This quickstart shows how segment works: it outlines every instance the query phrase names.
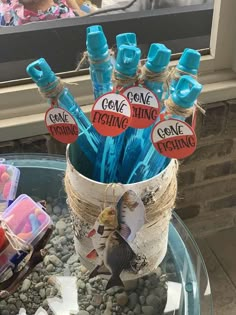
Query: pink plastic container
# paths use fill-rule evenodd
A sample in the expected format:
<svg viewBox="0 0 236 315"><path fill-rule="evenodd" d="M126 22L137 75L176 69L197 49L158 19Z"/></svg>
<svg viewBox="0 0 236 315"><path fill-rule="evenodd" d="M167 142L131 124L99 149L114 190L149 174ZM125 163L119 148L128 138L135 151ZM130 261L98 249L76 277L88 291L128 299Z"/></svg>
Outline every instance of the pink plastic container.
<svg viewBox="0 0 236 315"><path fill-rule="evenodd" d="M20 195L2 214L1 218L7 225L10 231L19 238L24 241L26 245L30 245L34 246L42 237L47 229L52 223L51 219L48 215L43 209L42 205L33 201L29 196L25 195ZM0 276L10 267L14 267L20 263L21 261L27 254L22 251L17 252L9 243L1 248L0 249Z"/></svg>

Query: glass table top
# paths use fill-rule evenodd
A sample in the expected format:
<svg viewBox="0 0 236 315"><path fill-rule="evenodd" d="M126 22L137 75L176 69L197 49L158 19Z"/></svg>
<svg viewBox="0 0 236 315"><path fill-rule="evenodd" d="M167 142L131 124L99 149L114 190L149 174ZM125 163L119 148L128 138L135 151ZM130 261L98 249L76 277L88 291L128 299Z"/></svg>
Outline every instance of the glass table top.
<svg viewBox="0 0 236 315"><path fill-rule="evenodd" d="M169 232L168 251L164 260L154 273L139 279L127 282L123 291L115 288L106 292L104 288L106 282L102 278L88 279L87 270L80 263L79 258L75 253L73 241L73 234L70 217L66 202L66 196L63 184L64 172L66 167L65 158L58 156L33 154L29 155L19 154L0 155L0 158L5 158L8 164L12 164L18 167L21 173L17 195L26 194L36 201L47 200L47 211L53 220L55 227L51 238L46 247L48 251L43 263L37 266L27 279L25 279L14 294L7 298L0 300L0 315L14 315L18 314L25 315L44 315L49 314L66 315L71 313L65 309L53 307L53 298L58 297L57 304L62 306L65 292L56 283L55 276L65 277L71 277L71 283L70 290L72 290L72 282L75 281L75 290L77 295L78 309L70 314L91 315L159 315L163 314L174 315L208 315L213 314L211 292L207 271L201 254L191 234L178 216L174 212L170 225Z"/></svg>

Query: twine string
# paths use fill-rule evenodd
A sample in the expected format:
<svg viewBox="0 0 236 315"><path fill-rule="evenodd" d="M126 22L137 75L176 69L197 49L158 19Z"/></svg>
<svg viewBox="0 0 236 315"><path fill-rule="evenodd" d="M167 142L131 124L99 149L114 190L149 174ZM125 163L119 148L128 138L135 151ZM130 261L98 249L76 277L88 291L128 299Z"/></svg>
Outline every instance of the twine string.
<svg viewBox="0 0 236 315"><path fill-rule="evenodd" d="M124 74L119 72L120 71L115 70L113 74L113 78L114 86L119 89L118 90L119 92L123 90L124 88L135 85L139 80L139 75L141 75L137 72L134 76L128 76Z"/></svg>
<svg viewBox="0 0 236 315"><path fill-rule="evenodd" d="M5 235L8 241L12 248L18 252L21 251L32 253L33 251L33 247L29 244L28 244L23 240L13 233L6 221L2 219L0 219L0 225L3 229L5 233Z"/></svg>
<svg viewBox="0 0 236 315"><path fill-rule="evenodd" d="M169 71L169 75L168 77L169 81L175 80L179 80L181 76L186 75L190 76L196 80L198 80L198 76L196 75L194 75L188 72L181 70L176 67L174 67Z"/></svg>
<svg viewBox="0 0 236 315"><path fill-rule="evenodd" d="M39 92L42 96L44 98L50 99L52 100L51 104L53 105L57 105L57 101L58 95L62 92L64 88L64 84L59 77L56 77L56 80L53 82L49 84L45 87L39 87Z"/></svg>
<svg viewBox="0 0 236 315"><path fill-rule="evenodd" d="M151 71L144 65L141 70L141 81L143 82L147 80L153 82L157 82L164 83L166 82L169 75L169 69L167 69L161 72L157 73Z"/></svg>
<svg viewBox="0 0 236 315"><path fill-rule="evenodd" d="M171 173L170 183L166 189L159 197L156 197L159 191L154 192L153 197L154 203L146 205L146 224L151 227L158 223L162 215L174 207L175 199L177 192L177 180L176 176L178 169L178 163L176 162ZM80 194L75 190L70 181L68 169L67 169L64 180L65 188L68 197L67 201L70 208L74 214L78 219L87 223L93 225L99 215L101 211L100 207L90 202L86 199L82 198ZM113 191L113 202L114 200L114 192L117 184L112 184L108 185L104 194L108 194L108 190L112 187ZM125 189L125 186L118 184ZM107 203L108 199L109 198L105 197Z"/></svg>
<svg viewBox="0 0 236 315"><path fill-rule="evenodd" d="M83 52L83 55L81 60L80 60L78 65L75 70L77 73L80 70L83 65L89 62L91 64L101 64L110 60L111 57L114 57L115 53L113 49L109 49L109 53L107 57L104 59L94 60L90 59L87 51Z"/></svg>

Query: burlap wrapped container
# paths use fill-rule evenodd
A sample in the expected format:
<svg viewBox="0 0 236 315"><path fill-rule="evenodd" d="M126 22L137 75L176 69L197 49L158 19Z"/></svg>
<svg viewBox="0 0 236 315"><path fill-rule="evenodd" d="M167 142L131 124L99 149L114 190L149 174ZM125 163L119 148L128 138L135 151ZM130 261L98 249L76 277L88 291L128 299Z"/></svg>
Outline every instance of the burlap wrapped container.
<svg viewBox="0 0 236 315"><path fill-rule="evenodd" d="M118 199L125 190L133 190L142 200L145 206L146 212L146 222L142 228L138 231L134 240L131 245L136 254L146 257L146 264L138 272L128 271L123 271L120 278L124 281L143 276L155 270L164 258L167 250L169 224L175 202L177 189L177 178L178 162L174 159L170 161L169 165L158 175L146 181L125 185L116 185L114 189L109 189L110 185L97 182L90 179L80 174L74 167L71 162L69 154L69 145L66 153L67 165L65 179L65 187L68 198L68 204L71 210L71 214L75 236L75 248L80 257L81 261L89 270L93 270L97 263L97 260L92 261L85 256L94 248L91 239L87 237L88 233L92 230L96 220L98 217L104 204L104 198L106 198L106 204L113 203L115 198Z"/></svg>

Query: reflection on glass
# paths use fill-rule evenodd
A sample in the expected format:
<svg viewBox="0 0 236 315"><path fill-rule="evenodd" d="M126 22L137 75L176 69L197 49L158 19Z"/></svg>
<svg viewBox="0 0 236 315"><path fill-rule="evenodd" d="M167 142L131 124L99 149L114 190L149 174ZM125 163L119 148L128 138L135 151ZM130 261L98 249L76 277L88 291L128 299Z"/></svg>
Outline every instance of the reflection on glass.
<svg viewBox="0 0 236 315"><path fill-rule="evenodd" d="M31 22L35 22L65 18L78 17L84 16L88 14L93 13L98 10L99 11L98 7L101 7L101 10L106 9L111 9L110 13L134 12L141 11L191 5L212 4L214 0L138 0L134 1L122 0L95 0L91 1L81 0L0 0L0 26L19 26ZM112 11L115 8L120 10ZM109 12L106 11L104 14Z"/></svg>
<svg viewBox="0 0 236 315"><path fill-rule="evenodd" d="M136 0L131 7L130 7L125 11L131 12L149 10L165 8L176 7L180 6L197 5L208 4L212 4L214 0ZM108 8L109 6L114 7L114 6L118 7L122 7L131 1L125 0L118 0L120 1L112 0L103 0L102 2L102 6Z"/></svg>
<svg viewBox="0 0 236 315"><path fill-rule="evenodd" d="M0 26L17 26L25 24L31 22L37 22L41 21L58 19L63 18L69 18L79 16L84 16L87 14L95 11L96 7L90 2L79 0L0 0Z"/></svg>

